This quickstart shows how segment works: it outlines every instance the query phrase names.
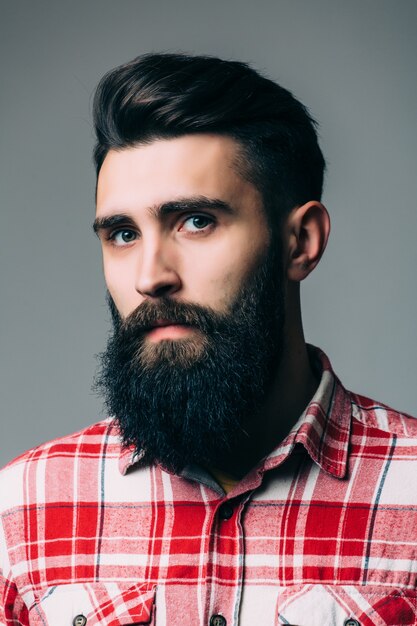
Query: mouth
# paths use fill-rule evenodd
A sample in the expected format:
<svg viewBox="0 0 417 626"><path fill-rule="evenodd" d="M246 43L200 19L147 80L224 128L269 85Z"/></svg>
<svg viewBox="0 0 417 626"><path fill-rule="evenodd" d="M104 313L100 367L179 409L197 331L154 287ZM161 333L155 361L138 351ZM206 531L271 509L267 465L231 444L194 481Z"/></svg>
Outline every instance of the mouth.
<svg viewBox="0 0 417 626"><path fill-rule="evenodd" d="M153 341L158 341L164 339L173 339L182 338L190 335L193 331L193 329L190 325L184 324L169 320L157 320L154 324L147 329L146 333L147 337Z"/></svg>

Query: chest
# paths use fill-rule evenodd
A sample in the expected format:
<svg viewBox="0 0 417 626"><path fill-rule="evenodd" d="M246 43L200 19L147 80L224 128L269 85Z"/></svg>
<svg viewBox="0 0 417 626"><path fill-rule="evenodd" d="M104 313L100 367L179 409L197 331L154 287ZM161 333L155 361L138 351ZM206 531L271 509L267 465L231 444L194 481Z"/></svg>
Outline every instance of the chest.
<svg viewBox="0 0 417 626"><path fill-rule="evenodd" d="M397 476L395 465L388 472L381 466L367 471L353 461L346 479L338 480L295 454L286 464L266 475L260 489L227 499L203 489L191 491L184 497L175 497L175 487L168 492L162 483L148 490L148 499L107 502L49 503L30 511L16 510L5 519L6 541L15 547L11 557L15 578L33 614L55 615L52 624L65 604L71 604L71 614L82 615L89 611L89 624L106 622L93 620L95 606L102 607L128 606L133 601L132 616L141 613L148 622L163 626L184 623L207 624L211 616L227 616L227 624L295 624L311 626L342 623L351 616L366 615L372 621L361 620L363 624L417 624L416 596L417 550L417 512L412 485L396 488Z"/></svg>

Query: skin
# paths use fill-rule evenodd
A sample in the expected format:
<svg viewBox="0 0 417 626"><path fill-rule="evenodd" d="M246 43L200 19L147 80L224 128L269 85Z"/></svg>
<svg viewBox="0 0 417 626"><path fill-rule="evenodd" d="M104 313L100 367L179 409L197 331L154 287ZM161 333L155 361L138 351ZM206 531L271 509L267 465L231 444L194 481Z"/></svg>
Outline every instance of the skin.
<svg viewBox="0 0 417 626"><path fill-rule="evenodd" d="M241 287L261 261L270 242L270 234L259 191L239 174L235 165L238 147L234 140L223 136L197 134L171 139L156 140L150 144L108 152L98 178L95 228L102 245L104 273L107 287L122 317L126 317L146 299L155 300L164 296L209 307L219 312L225 312ZM239 479L286 435L313 395L318 383L309 363L302 327L299 291L299 284L316 266L326 246L330 225L327 211L320 202L312 201L291 210L283 226L286 306L285 349L273 388L255 419L247 425L248 445L240 447L220 468L208 468L226 491L230 491ZM195 332L192 328L169 324L170 320L161 320L160 325L147 333L147 340L182 339Z"/></svg>

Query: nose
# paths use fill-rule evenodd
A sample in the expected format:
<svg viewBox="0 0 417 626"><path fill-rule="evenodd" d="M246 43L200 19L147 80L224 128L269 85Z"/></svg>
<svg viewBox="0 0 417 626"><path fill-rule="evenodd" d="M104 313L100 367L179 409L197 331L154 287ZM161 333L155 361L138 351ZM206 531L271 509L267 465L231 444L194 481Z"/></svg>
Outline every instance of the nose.
<svg viewBox="0 0 417 626"><path fill-rule="evenodd" d="M145 298L159 298L171 295L176 292L181 288L181 280L179 275L175 268L175 263L173 259L169 260L170 256L167 250L158 242L152 242L142 247L136 279L135 290Z"/></svg>

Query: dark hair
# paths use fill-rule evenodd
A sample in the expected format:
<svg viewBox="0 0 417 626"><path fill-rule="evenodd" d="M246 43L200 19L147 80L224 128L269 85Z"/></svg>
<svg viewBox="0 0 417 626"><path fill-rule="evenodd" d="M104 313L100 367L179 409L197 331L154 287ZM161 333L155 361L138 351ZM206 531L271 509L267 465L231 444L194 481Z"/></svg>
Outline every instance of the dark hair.
<svg viewBox="0 0 417 626"><path fill-rule="evenodd" d="M223 60L213 57L163 53L143 55L108 72L99 83L94 97L93 112L97 142L93 153L97 176L108 151L150 142L157 139L170 138L196 133L211 133L227 135L237 140L241 147L238 165L242 174L260 190L269 217L275 223L279 215L309 200L321 200L325 162L317 140L316 124L305 107L289 91L261 75L245 63Z"/></svg>

